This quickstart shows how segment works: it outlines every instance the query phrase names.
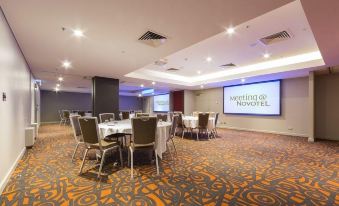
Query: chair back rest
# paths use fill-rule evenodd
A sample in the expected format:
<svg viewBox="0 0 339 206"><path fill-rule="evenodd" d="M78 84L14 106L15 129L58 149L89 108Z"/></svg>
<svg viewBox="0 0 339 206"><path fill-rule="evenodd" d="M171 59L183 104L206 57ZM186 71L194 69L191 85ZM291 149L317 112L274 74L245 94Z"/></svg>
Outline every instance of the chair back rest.
<svg viewBox="0 0 339 206"><path fill-rule="evenodd" d="M130 112L128 111L122 111L121 114L122 114L122 118L123 120L131 118L130 117Z"/></svg>
<svg viewBox="0 0 339 206"><path fill-rule="evenodd" d="M108 121L113 121L115 120L115 116L114 113L101 113L100 115L99 113L100 123L102 123L107 121L110 122Z"/></svg>
<svg viewBox="0 0 339 206"><path fill-rule="evenodd" d="M95 144L100 143L99 139L100 137L98 131L98 122L96 117L78 117L82 135L83 137L83 141L87 144Z"/></svg>
<svg viewBox="0 0 339 206"><path fill-rule="evenodd" d="M215 118L215 126L216 126L218 121L219 113L216 113Z"/></svg>
<svg viewBox="0 0 339 206"><path fill-rule="evenodd" d="M175 111L172 113L177 114L183 114L182 111Z"/></svg>
<svg viewBox="0 0 339 206"><path fill-rule="evenodd" d="M149 113L136 113L136 117L149 117Z"/></svg>
<svg viewBox="0 0 339 206"><path fill-rule="evenodd" d="M170 135L173 136L175 135L175 132L177 127L179 116L178 115L174 115L172 121L171 130L170 131Z"/></svg>
<svg viewBox="0 0 339 206"><path fill-rule="evenodd" d="M182 114L178 113L180 114L176 114L172 117L177 116L178 116L177 125L177 126L182 127L183 125L183 123Z"/></svg>
<svg viewBox="0 0 339 206"><path fill-rule="evenodd" d="M198 117L199 112L198 111L194 111L193 114L194 117Z"/></svg>
<svg viewBox="0 0 339 206"><path fill-rule="evenodd" d="M198 122L199 128L206 129L207 129L209 117L209 113L199 113L198 120Z"/></svg>
<svg viewBox="0 0 339 206"><path fill-rule="evenodd" d="M80 127L79 120L80 115L71 115L70 117L70 121L72 128L74 136L77 141L79 141L78 137L82 134L81 131Z"/></svg>
<svg viewBox="0 0 339 206"><path fill-rule="evenodd" d="M171 122L173 119L174 112L173 114L173 112L169 112L168 111Z"/></svg>
<svg viewBox="0 0 339 206"><path fill-rule="evenodd" d="M69 119L70 115L70 111L68 110L62 110L63 117L67 119Z"/></svg>
<svg viewBox="0 0 339 206"><path fill-rule="evenodd" d="M209 113L209 117L215 118L215 114L217 113L214 112L207 112Z"/></svg>
<svg viewBox="0 0 339 206"><path fill-rule="evenodd" d="M156 132L157 126L157 118L155 117L138 117L136 118L132 118L132 131L135 145L150 145L154 143L155 143Z"/></svg>
<svg viewBox="0 0 339 206"><path fill-rule="evenodd" d="M157 119L162 121L165 122L167 121L167 114L157 114Z"/></svg>
<svg viewBox="0 0 339 206"><path fill-rule="evenodd" d="M85 117L85 111L78 111L78 114L83 117L84 115Z"/></svg>

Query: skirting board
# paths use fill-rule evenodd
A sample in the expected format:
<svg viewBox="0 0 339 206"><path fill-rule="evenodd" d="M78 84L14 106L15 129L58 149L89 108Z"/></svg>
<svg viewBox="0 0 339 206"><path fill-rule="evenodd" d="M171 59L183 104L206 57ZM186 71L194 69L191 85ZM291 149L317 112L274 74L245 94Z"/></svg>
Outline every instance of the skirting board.
<svg viewBox="0 0 339 206"><path fill-rule="evenodd" d="M24 154L25 154L26 148L27 147L24 147L11 167L4 178L0 183L0 193L1 195L10 178L12 173L13 173L17 165L21 159Z"/></svg>
<svg viewBox="0 0 339 206"><path fill-rule="evenodd" d="M238 130L248 131L257 132L267 133L274 134L284 135L291 136L304 137L308 137L308 135L306 134L291 133L287 132L282 132L266 130L261 130L245 128L234 127L225 125L217 125L217 128L222 128Z"/></svg>

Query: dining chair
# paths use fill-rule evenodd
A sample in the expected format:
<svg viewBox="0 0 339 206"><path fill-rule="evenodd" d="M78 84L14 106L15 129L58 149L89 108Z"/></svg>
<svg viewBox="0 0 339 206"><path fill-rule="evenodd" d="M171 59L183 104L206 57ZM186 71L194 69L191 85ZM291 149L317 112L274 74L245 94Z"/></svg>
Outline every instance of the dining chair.
<svg viewBox="0 0 339 206"><path fill-rule="evenodd" d="M84 145L83 139L80 127L79 120L80 115L74 115L70 116L70 122L72 127L73 133L74 139L75 137L76 145L75 150L74 150L71 161L73 162L74 158L79 146L82 145Z"/></svg>
<svg viewBox="0 0 339 206"><path fill-rule="evenodd" d="M209 137L208 122L209 120L209 113L199 113L198 120L198 124L197 128L194 129L198 129L197 136L197 140L199 140L199 135L200 133L204 133L207 132L208 139Z"/></svg>
<svg viewBox="0 0 339 206"><path fill-rule="evenodd" d="M148 117L151 115L148 113L136 113L136 117Z"/></svg>
<svg viewBox="0 0 339 206"><path fill-rule="evenodd" d="M217 129L217 125L218 121L219 113L217 113L215 114L214 127L212 131L214 135L214 137L218 136Z"/></svg>
<svg viewBox="0 0 339 206"><path fill-rule="evenodd" d="M166 114L157 114L157 119L163 121L163 122L167 122L167 119L168 115Z"/></svg>
<svg viewBox="0 0 339 206"><path fill-rule="evenodd" d="M177 114L183 114L183 112L181 111L175 111L172 113Z"/></svg>
<svg viewBox="0 0 339 206"><path fill-rule="evenodd" d="M174 151L177 156L177 151L175 145L174 140L177 128L178 120L179 116L178 115L174 115L173 117L172 124L170 129L170 133L169 137L166 142L166 145L168 149L172 159L173 159L173 157L168 144L169 142L173 142L172 143L174 150Z"/></svg>
<svg viewBox="0 0 339 206"><path fill-rule="evenodd" d="M85 153L83 159L80 169L79 173L82 174L82 172L85 162L88 151L93 149L94 150L99 151L100 153L101 160L99 169L98 178L100 177L105 157L108 151L110 151L114 149L118 149L120 157L120 162L121 166L123 166L123 162L121 149L119 143L117 142L109 142L104 140L100 138L98 126L98 122L96 117L79 117L79 122L83 138L84 143L86 147Z"/></svg>
<svg viewBox="0 0 339 206"><path fill-rule="evenodd" d="M174 113L172 112L168 112L171 122L173 119L173 117Z"/></svg>
<svg viewBox="0 0 339 206"><path fill-rule="evenodd" d="M159 175L158 155L157 154L155 146L155 142L157 126L157 118L155 117L137 117L131 119L132 125L132 129L133 139L129 147L128 160L131 166L131 178L133 178L133 157L134 151L139 150L153 150L155 154L157 174Z"/></svg>
<svg viewBox="0 0 339 206"><path fill-rule="evenodd" d="M122 118L122 120L129 119L130 117L130 112L128 111L123 111L121 112Z"/></svg>
<svg viewBox="0 0 339 206"><path fill-rule="evenodd" d="M62 110L58 110L59 117L60 119L59 125L60 127L63 123L64 125L65 119L63 116L63 114Z"/></svg>
<svg viewBox="0 0 339 206"><path fill-rule="evenodd" d="M199 112L198 111L194 111L192 115L195 117L198 117Z"/></svg>
<svg viewBox="0 0 339 206"><path fill-rule="evenodd" d="M210 119L211 118L215 118L215 114L217 113L213 112L208 112L209 114Z"/></svg>
<svg viewBox="0 0 339 206"><path fill-rule="evenodd" d="M115 114L113 113L103 113L99 114L100 123L112 121L116 120L115 119Z"/></svg>
<svg viewBox="0 0 339 206"><path fill-rule="evenodd" d="M70 123L70 111L68 110L62 110L62 115L64 120L63 123L65 125Z"/></svg>
<svg viewBox="0 0 339 206"><path fill-rule="evenodd" d="M78 115L82 116L83 118L85 115L85 111L78 111Z"/></svg>

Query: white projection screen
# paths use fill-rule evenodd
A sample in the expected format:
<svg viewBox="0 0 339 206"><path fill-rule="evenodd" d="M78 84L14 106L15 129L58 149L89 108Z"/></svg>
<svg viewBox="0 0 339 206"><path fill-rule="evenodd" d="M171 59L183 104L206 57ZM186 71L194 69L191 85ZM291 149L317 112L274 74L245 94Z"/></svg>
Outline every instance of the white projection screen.
<svg viewBox="0 0 339 206"><path fill-rule="evenodd" d="M224 87L224 100L223 104L224 108L224 113L227 114L255 115L264 115L277 116L281 115L281 92L280 88L281 82L279 79L274 81L260 82L256 83L228 86Z"/></svg>
<svg viewBox="0 0 339 206"><path fill-rule="evenodd" d="M153 111L156 112L168 112L169 110L169 94L166 94L162 95L158 95L153 97Z"/></svg>

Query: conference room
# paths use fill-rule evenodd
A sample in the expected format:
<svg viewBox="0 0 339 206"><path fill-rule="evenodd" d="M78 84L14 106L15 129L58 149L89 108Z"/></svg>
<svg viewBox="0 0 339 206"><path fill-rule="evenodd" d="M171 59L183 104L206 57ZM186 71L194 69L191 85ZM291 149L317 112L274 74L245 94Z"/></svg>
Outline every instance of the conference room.
<svg viewBox="0 0 339 206"><path fill-rule="evenodd" d="M125 0L100 1L80 0L65 1L17 0L0 0L0 115L0 205L217 205L339 205L339 95L339 29L337 25L339 2L335 0L208 0L145 0L141 1Z"/></svg>

